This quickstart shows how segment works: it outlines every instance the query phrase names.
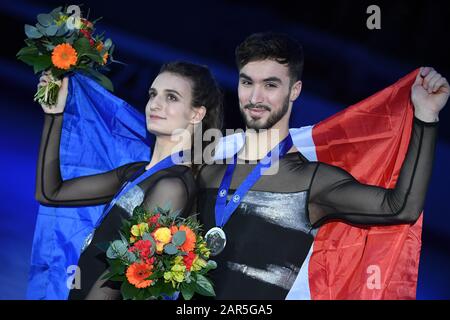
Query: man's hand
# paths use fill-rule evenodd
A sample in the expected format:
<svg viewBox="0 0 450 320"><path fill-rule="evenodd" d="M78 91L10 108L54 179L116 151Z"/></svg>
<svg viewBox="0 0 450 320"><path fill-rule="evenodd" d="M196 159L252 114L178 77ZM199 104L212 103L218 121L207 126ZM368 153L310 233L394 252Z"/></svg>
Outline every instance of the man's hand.
<svg viewBox="0 0 450 320"><path fill-rule="evenodd" d="M439 120L439 113L446 104L450 93L450 87L448 81L438 73L432 67L422 67L412 87L411 93L411 97L415 110L415 116L420 120L427 122L435 122Z"/></svg>

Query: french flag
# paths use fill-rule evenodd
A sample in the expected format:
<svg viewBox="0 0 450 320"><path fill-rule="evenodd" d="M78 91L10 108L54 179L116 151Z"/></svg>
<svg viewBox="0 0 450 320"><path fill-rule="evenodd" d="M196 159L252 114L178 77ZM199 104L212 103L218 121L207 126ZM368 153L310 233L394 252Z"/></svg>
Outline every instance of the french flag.
<svg viewBox="0 0 450 320"><path fill-rule="evenodd" d="M286 299L415 299L421 243L422 215L415 224L380 227L351 226L337 221L328 223L319 228L308 256L303 264L296 280ZM341 167L350 173L361 182L388 188L394 187L407 150L412 126L413 111L410 99L410 91L418 69L389 87L374 95L313 126L290 129L295 145L311 161L319 161ZM133 161L149 161L149 151L150 139L147 134L144 115L85 76L76 74L71 77L61 139L60 162L63 179L103 172ZM40 205L33 242L27 299L67 299L73 266L77 264L84 239L91 233L105 205L86 207L48 207ZM232 156L243 144L243 136L238 134L224 137L218 146L217 154L226 157Z"/></svg>
<svg viewBox="0 0 450 320"><path fill-rule="evenodd" d="M337 221L328 223L319 228L312 247L303 265L295 282L286 299L415 299L421 246L422 214L414 225L379 226L375 227L363 226L353 226ZM407 151L412 127L413 109L410 98L412 86L419 70L417 69L392 85L364 100L312 126L290 129L294 144L308 160L324 162L344 169L353 175L359 182L386 188L394 188ZM217 158L229 158L244 145L244 134L226 136L217 148Z"/></svg>

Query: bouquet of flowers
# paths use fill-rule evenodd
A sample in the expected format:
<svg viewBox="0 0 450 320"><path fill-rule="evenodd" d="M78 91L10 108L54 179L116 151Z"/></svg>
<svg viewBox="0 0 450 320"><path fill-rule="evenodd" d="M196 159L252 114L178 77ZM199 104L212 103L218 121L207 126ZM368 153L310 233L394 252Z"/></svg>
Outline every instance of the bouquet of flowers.
<svg viewBox="0 0 450 320"><path fill-rule="evenodd" d="M108 90L113 91L113 86L110 80L99 71L107 70L107 65L112 62L117 62L112 57L114 46L110 38L105 40L103 35L94 35L95 24L99 19L92 22L81 16L81 11L78 6L72 5L64 9L59 7L47 14L39 14L37 18L38 22L35 26L25 25L26 45L17 54L18 59L33 67L35 74L49 69L51 80L47 85L39 87L33 100L48 106L56 105L57 97L62 78L68 73L75 71L81 72L91 77Z"/></svg>
<svg viewBox="0 0 450 320"><path fill-rule="evenodd" d="M179 291L185 300L190 300L195 293L206 296L215 296L213 285L206 275L211 269L215 269L217 265L214 261L208 260L210 253L205 241L200 234L201 226L193 217L181 218L178 211L171 212L169 208L157 208L150 213L140 206L134 209L132 219L123 221L123 227L120 233L121 240L117 240L110 243L106 253L110 267L108 273L102 278L122 282L121 292L124 299L160 299L172 296Z"/></svg>

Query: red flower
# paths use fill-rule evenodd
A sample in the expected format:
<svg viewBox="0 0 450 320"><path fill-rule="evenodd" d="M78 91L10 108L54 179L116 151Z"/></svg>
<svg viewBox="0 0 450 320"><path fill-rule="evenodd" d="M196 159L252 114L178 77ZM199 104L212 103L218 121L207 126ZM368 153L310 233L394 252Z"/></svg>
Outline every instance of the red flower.
<svg viewBox="0 0 450 320"><path fill-rule="evenodd" d="M148 219L148 223L149 225L153 225L157 227L159 227L158 220L160 218L160 214L159 213L153 216Z"/></svg>
<svg viewBox="0 0 450 320"><path fill-rule="evenodd" d="M194 260L196 258L196 254L192 252L189 252L185 257L184 255L183 260L187 270L190 271L191 268Z"/></svg>
<svg viewBox="0 0 450 320"><path fill-rule="evenodd" d="M139 240L130 248L129 249L130 252L134 252L138 254L141 259L147 264L152 264L154 259L149 257L152 255L151 246L151 241L149 240Z"/></svg>
<svg viewBox="0 0 450 320"><path fill-rule="evenodd" d="M88 19L81 18L81 22L83 23L83 27L84 27L88 29L93 29L93 23L87 20Z"/></svg>
<svg viewBox="0 0 450 320"><path fill-rule="evenodd" d="M84 37L88 39L91 47L93 47L95 44L95 42L93 38L92 40L91 33L89 30L84 29L80 29L81 34L82 33Z"/></svg>

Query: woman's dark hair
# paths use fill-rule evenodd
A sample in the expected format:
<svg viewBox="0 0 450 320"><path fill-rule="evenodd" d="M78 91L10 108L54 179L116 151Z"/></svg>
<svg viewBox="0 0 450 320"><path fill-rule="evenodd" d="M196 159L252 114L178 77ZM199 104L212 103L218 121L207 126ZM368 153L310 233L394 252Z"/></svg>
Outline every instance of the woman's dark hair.
<svg viewBox="0 0 450 320"><path fill-rule="evenodd" d="M285 34L269 32L262 33L256 33L249 36L236 48L235 53L236 63L239 70L240 70L249 62L271 59L276 61L281 64L287 64L291 83L293 83L301 79L303 71L304 59L303 48L298 42Z"/></svg>
<svg viewBox="0 0 450 320"><path fill-rule="evenodd" d="M193 108L204 106L206 109L206 114L202 121L202 130L195 130L193 137L193 141L198 141L198 135L203 138L203 132L209 129L222 129L223 121L223 93L208 67L183 61L177 61L164 64L161 68L159 73L167 72L175 74L190 80L192 85L192 100L191 104ZM193 143L191 158L193 171L197 174L198 168L198 163L203 161L197 151L194 155L195 148ZM208 142L202 140L202 153Z"/></svg>

